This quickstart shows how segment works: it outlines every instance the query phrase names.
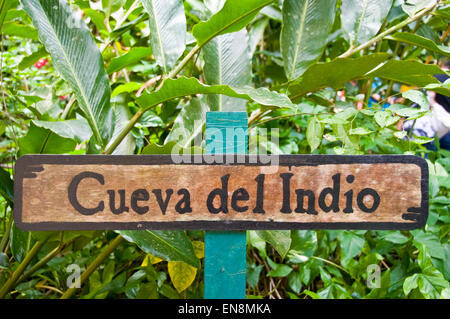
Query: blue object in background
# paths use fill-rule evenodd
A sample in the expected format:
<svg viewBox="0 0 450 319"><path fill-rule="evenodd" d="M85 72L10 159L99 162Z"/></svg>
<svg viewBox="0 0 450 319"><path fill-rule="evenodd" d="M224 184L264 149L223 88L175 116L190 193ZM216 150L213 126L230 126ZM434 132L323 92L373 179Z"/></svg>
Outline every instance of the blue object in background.
<svg viewBox="0 0 450 319"><path fill-rule="evenodd" d="M376 77L373 80L372 85L372 89L371 87L372 92L376 91L381 85L382 87L382 82L380 78ZM373 103L377 104L378 102L374 99L371 97L370 96L368 103L368 107L371 108ZM383 103L382 110L383 110L387 109L390 105L389 103L385 103L384 105ZM384 96L382 96L382 99L384 99Z"/></svg>

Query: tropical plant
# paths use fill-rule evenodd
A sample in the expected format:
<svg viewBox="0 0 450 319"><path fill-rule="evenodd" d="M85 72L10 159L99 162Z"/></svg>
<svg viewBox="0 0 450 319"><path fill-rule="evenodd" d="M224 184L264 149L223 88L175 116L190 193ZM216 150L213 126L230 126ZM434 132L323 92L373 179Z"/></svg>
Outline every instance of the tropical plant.
<svg viewBox="0 0 450 319"><path fill-rule="evenodd" d="M427 115L429 107L424 89L450 96L449 82L441 83L432 75L445 73L439 66L450 54L449 43L450 2L433 0L245 0L9 0L0 0L1 55L0 190L0 298L201 298L203 294L203 231L116 231L24 232L15 226L12 216L14 163L19 156L30 153L45 154L168 154L175 144L187 149L203 130L207 111L246 111L249 116L249 135L261 128L278 128L279 145L271 144L268 148L272 154L410 154L426 157L430 168L430 215L426 227L413 231L247 231L247 297L257 298L450 298L449 189L450 152L439 148L439 140L415 136L403 130L400 123ZM381 286L372 289L367 284L369 265L378 265L381 272ZM81 267L80 289L66 287L77 266ZM411 103L418 103L421 108L409 108ZM435 143L434 151L424 146Z"/></svg>

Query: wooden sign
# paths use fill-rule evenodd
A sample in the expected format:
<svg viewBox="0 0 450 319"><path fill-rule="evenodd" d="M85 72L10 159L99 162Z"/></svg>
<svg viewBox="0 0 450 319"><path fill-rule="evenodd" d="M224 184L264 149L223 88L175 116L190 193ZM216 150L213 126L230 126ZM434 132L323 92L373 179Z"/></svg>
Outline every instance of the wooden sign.
<svg viewBox="0 0 450 319"><path fill-rule="evenodd" d="M270 157L277 166L260 163L256 156L240 156L241 162L230 164L209 163L200 155L193 156L191 163L174 164L170 155L143 155L121 156L90 155L82 156L54 155L28 155L20 158L16 165L14 218L18 226L25 230L156 229L227 229L234 230L257 229L397 229L406 230L421 227L425 224L428 213L428 173L426 161L418 157L398 155L364 156L307 155L285 155Z"/></svg>

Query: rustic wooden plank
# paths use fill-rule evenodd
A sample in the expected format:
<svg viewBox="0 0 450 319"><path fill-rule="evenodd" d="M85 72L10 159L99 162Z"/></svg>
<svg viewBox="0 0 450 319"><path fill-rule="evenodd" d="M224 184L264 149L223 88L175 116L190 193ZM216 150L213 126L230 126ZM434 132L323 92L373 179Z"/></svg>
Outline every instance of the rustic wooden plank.
<svg viewBox="0 0 450 319"><path fill-rule="evenodd" d="M246 285L246 231L225 232L211 231L205 231L205 274L204 299L245 299ZM206 146L208 154L246 154L248 146L248 128L246 112L208 112L206 118ZM222 142L222 147L213 147L216 141ZM221 138L217 138L216 133L221 134Z"/></svg>
<svg viewBox="0 0 450 319"><path fill-rule="evenodd" d="M224 164L206 164L200 157L192 163L172 164L171 155L151 156L81 156L29 155L20 158L16 165L15 188L15 219L19 226L27 230L100 229L214 229L218 230L277 229L411 229L423 226L426 220L428 211L428 173L426 163L423 159L413 156L329 156L283 155L279 157L279 165L273 174L264 174L263 190L258 188L262 173L267 165L253 163L252 157L245 156L246 163ZM86 208L95 208L103 202L102 210L84 212L76 208L75 202ZM220 207L220 197L226 198L226 214ZM379 195L379 202L373 212L374 198L374 191ZM76 187L69 187L77 178L81 180ZM290 187L289 192L284 191L284 185L287 181ZM213 199L209 209L207 203L212 192ZM95 177L83 176L83 172L90 172ZM309 206L309 196L313 196L313 206ZM124 209L119 205L123 193ZM191 203L186 204L188 194ZM258 205L258 198L264 202Z"/></svg>

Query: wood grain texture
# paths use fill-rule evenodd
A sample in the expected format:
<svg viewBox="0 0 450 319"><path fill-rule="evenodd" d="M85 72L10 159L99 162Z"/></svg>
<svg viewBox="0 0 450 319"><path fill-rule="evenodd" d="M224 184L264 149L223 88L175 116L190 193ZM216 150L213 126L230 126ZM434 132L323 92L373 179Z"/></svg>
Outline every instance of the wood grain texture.
<svg viewBox="0 0 450 319"><path fill-rule="evenodd" d="M264 174L268 167L256 164L238 164L226 165L199 163L195 164L171 164L170 156L125 156L120 158L104 156L33 156L21 157L16 169L15 190L19 200L15 207L15 220L24 229L85 229L112 229L139 229L150 227L156 229L184 228L211 229L277 229L288 228L399 229L419 228L426 220L428 209L428 174L425 163L419 158L411 156L328 156L311 156L299 155L281 156L279 166L269 174ZM104 186L95 178L86 178L81 181L76 192L77 199L82 206L92 208L104 202L104 209L91 215L82 215L69 201L68 188L74 177L83 172L92 172L104 176ZM336 187L332 178L340 173L339 207L339 211L325 211L319 204L319 198L324 189ZM223 188L222 178L229 175L226 204L228 212L212 213L207 207L208 196L214 190ZM317 214L294 212L299 207L296 190L311 190L314 195L314 210ZM148 212L140 214L132 209L131 201L132 193L139 189L147 190L149 199L138 202L140 206L148 206ZM189 190L192 212L179 213L176 208L183 195L177 194L180 189ZM379 196L379 205L374 212L364 211L364 207L371 208L375 200L373 195L362 196L363 206L357 204L357 195L367 188L373 189ZM258 196L258 184L254 179L264 173L263 213L254 213ZM238 213L231 205L234 191L243 188L248 192L248 200L235 201L238 207L248 206L247 210ZM119 207L120 192L124 192L126 211L118 214L111 212L109 190L115 193L115 208ZM293 174L290 179L289 204L291 212L283 211L283 200L287 198L283 190L283 174ZM159 200L167 201L167 189L173 190L164 214L155 192L158 188L163 196ZM328 194L324 199L325 206L332 206L332 195ZM220 207L219 195L212 202L215 209ZM353 191L352 205L347 204L349 191ZM308 198L304 197L303 207L308 209ZM344 209L351 206L353 212L344 214ZM352 174L354 180L350 184L347 179ZM235 198L246 198L241 194L236 194Z"/></svg>

